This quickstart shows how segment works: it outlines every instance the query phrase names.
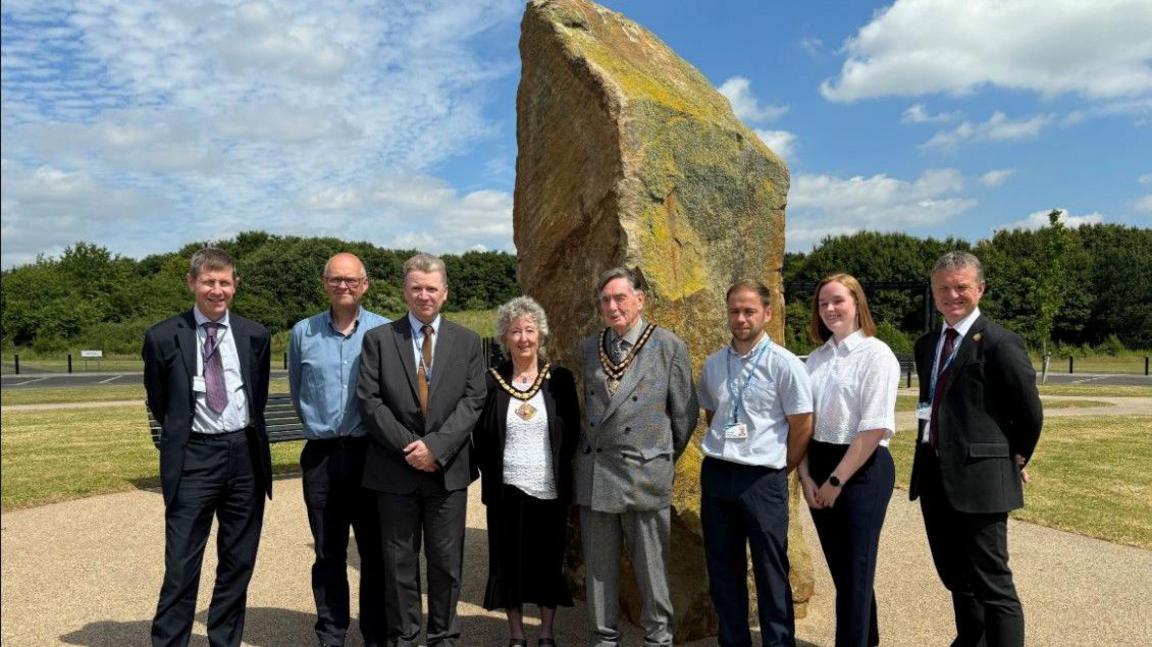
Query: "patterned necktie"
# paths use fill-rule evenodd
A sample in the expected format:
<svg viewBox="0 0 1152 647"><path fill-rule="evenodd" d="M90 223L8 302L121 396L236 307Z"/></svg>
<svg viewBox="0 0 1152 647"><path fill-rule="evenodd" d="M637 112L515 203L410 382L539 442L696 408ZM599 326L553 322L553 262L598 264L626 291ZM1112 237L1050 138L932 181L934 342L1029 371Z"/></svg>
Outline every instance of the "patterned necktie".
<svg viewBox="0 0 1152 647"><path fill-rule="evenodd" d="M955 342L959 334L954 328L948 327L945 331L945 336L938 362L935 389L933 394L929 430L929 443L934 449L938 449L939 431L938 412L944 389L944 375L951 367L948 361L951 357L955 346Z"/></svg>
<svg viewBox="0 0 1152 647"><path fill-rule="evenodd" d="M432 365L432 341L433 329L431 325L425 324L421 329L423 334L422 351L422 361L418 371L418 392L422 414L426 417L428 412L429 388L429 382L427 369Z"/></svg>
<svg viewBox="0 0 1152 647"><path fill-rule="evenodd" d="M626 354L627 347L626 349L627 342L622 338L617 338L612 345L613 362L617 364L623 361Z"/></svg>
<svg viewBox="0 0 1152 647"><path fill-rule="evenodd" d="M222 413L228 404L228 395L226 390L222 360L222 355L219 349L218 331L223 328L222 324L215 322L208 322L203 325L206 332L206 340L202 349L207 403L212 411L218 414Z"/></svg>

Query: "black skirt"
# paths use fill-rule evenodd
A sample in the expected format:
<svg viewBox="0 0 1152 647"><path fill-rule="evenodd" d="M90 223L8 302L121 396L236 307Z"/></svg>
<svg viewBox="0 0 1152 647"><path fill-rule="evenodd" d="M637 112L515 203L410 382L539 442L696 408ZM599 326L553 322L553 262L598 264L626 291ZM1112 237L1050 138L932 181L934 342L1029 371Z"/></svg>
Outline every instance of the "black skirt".
<svg viewBox="0 0 1152 647"><path fill-rule="evenodd" d="M562 570L567 532L568 505L560 500L541 500L526 494L514 486L502 485L500 500L487 505L489 572L483 604L486 610L516 609L527 603L545 607L572 606L572 597Z"/></svg>

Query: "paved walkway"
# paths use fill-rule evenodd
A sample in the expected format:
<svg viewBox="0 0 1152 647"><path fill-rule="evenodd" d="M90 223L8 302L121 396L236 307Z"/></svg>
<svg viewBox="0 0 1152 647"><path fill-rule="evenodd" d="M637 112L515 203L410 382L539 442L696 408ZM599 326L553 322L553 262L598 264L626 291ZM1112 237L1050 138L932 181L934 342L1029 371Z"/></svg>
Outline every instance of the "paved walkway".
<svg viewBox="0 0 1152 647"><path fill-rule="evenodd" d="M74 645L118 647L147 644L149 623L162 573L162 500L156 491L131 491L6 513L2 521L2 640L5 645ZM1029 645L1152 645L1152 551L1121 546L1020 522L1010 522L1012 562L1029 621ZM262 647L289 647L312 644L313 607L309 586L311 548L299 478L277 480L274 499L268 508L259 560L250 592L245 644ZM933 571L923 534L918 506L908 503L904 490L896 490L883 536L877 586L883 644L904 646L943 645L950 641L950 604ZM470 495L466 551L466 579L460 608L466 645L502 645L506 634L503 616L483 611L485 536L483 511L476 488ZM817 559L817 593L807 618L797 623L802 645L833 645L832 587L821 560ZM558 641L564 645L586 645L583 606L559 612ZM206 646L204 620L215 561L210 543L192 645ZM803 516L810 547L819 550L808 515ZM626 644L640 644L636 628L629 627ZM710 639L693 645L715 644Z"/></svg>

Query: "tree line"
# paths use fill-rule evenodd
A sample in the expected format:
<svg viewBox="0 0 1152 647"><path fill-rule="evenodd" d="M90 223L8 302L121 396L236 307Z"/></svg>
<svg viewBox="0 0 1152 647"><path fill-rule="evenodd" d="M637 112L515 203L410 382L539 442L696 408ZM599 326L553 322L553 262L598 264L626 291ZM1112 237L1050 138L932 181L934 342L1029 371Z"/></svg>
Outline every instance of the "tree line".
<svg viewBox="0 0 1152 647"><path fill-rule="evenodd" d="M80 242L66 248L59 258L40 257L33 263L3 271L0 297L3 349L28 348L41 353L55 353L74 347L98 348L110 353L138 354L145 330L154 323L190 307L191 299L184 282L192 254L208 243L196 242L170 253L153 255L137 260L113 254L101 246ZM366 242L349 242L333 238L306 238L253 231L211 243L229 252L235 260L239 284L233 307L245 316L266 325L273 333L288 330L295 322L328 307L320 276L326 260L339 251L351 251L363 260L372 284L362 303L369 309L395 318L406 310L401 291L401 266L416 250L388 250ZM504 252L473 251L442 256L450 279L450 296L444 311L491 309L520 293L516 278L516 256Z"/></svg>
<svg viewBox="0 0 1152 647"><path fill-rule="evenodd" d="M910 352L912 341L925 329L925 315L935 313L924 287L934 261L949 249L968 249L983 260L988 287L980 309L1023 335L1035 353L1049 346L1060 354L1085 347L1113 350L1152 348L1152 234L1152 229L1104 224L1065 228L1054 213L1049 226L1038 230L1007 230L974 244L958 239L919 238L905 234L867 232L826 238L811 252L785 254L783 273L786 290L787 345L801 353L813 347L806 334L812 300L811 285L830 274L845 271L862 280L881 335L898 352ZM100 348L108 353L137 353L144 331L156 322L190 306L184 280L190 256L206 243L192 243L177 251L135 259L115 255L97 245L79 241L57 257L40 257L33 263L3 271L0 282L0 321L3 349L27 348L47 354L77 347ZM374 283L363 301L368 308L393 317L405 311L400 289L402 264L415 251L385 249L366 242L275 235L254 231L215 243L234 256L240 281L234 308L277 333L289 329L293 323L327 307L320 277L324 261L339 250L361 256ZM444 256L452 292L445 311L491 309L518 294L515 255L500 252L471 252Z"/></svg>
<svg viewBox="0 0 1152 647"><path fill-rule="evenodd" d="M1089 347L1108 352L1152 348L1152 234L1152 229L1112 224L1085 225L1075 229L1066 228L1053 211L1049 226L1036 230L1004 230L974 244L958 239L918 238L904 234L867 232L827 238L808 254L786 254L783 271L787 300L787 335L790 347L803 351L812 347L805 330L810 317L812 291L799 290L834 272L847 272L859 278L868 294L870 308L880 328L879 334L898 352L911 352L911 343L925 330L925 313L936 315L925 288L934 261L947 250L968 249L983 262L987 287L980 305L981 311L1022 335L1035 354L1047 349L1062 354ZM901 282L909 287L869 287Z"/></svg>

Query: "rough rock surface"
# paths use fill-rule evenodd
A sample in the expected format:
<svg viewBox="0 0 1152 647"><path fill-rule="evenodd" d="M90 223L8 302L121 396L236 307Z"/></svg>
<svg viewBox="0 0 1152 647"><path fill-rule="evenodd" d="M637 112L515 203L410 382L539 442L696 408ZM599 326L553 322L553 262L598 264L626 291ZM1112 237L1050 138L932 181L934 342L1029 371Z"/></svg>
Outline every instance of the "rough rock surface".
<svg viewBox="0 0 1152 647"><path fill-rule="evenodd" d="M704 76L651 33L619 14L585 0L535 0L528 4L522 23L520 47L522 70L517 102L518 150L513 229L519 256L519 279L524 293L537 299L547 311L553 336L549 344L552 359L578 370L578 341L601 328L593 296L597 275L616 265L638 268L647 285L646 318L675 331L688 345L697 373L705 357L728 341L724 310L724 290L735 278L758 278L772 288L775 319L768 325L771 336L781 340L783 310L781 277L784 243L784 214L789 178L785 164L734 116L729 103ZM679 641L715 633L715 622L707 592L700 533L698 480L700 457L695 441L678 465L670 579ZM812 590L811 562L795 523L790 538L794 593L800 614ZM630 572L621 580L627 613L636 618L638 609ZM795 496L791 515L803 513Z"/></svg>

